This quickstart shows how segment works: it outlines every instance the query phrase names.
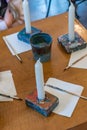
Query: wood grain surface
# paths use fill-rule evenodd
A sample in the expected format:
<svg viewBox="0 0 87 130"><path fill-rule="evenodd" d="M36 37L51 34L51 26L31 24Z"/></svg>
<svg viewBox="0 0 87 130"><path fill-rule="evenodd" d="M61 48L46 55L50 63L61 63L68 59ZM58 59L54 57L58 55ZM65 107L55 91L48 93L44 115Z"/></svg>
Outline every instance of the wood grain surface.
<svg viewBox="0 0 87 130"><path fill-rule="evenodd" d="M26 106L25 101L2 102L0 104L0 130L65 130L67 129L83 123L87 121L87 101L80 99L77 105L71 118L69 118L52 113L49 117L45 117L37 112ZM69 60L70 54L67 54L63 49L58 43L57 40L58 36L68 33L68 18L67 13L65 13L60 15L51 17L34 22L32 22L32 26L36 27L49 34L52 36L53 40L51 52L51 60L47 62L43 63L44 74L44 78L45 82L47 81L49 77L53 77L58 79L77 84L81 85L85 88L82 94L87 97L87 70L85 69L81 69L71 68L67 71L63 71L64 69L67 65ZM23 63L21 64L16 58L16 57L11 54L7 47L2 38L3 36L17 32L24 28L24 25L20 25L20 26L4 31L0 33L0 71L11 70L13 77L16 89L19 97L21 97L25 99L26 95L31 92L36 88L35 75L34 70L35 60L34 62L32 51L28 51L24 53L20 54L21 58L23 59ZM76 20L75 23L75 29L87 42L87 32L85 28Z"/></svg>

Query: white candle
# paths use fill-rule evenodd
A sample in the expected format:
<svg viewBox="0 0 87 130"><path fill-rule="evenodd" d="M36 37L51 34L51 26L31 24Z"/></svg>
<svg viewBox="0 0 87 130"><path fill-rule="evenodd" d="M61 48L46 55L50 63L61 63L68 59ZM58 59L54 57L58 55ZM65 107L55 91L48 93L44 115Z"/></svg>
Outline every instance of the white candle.
<svg viewBox="0 0 87 130"><path fill-rule="evenodd" d="M24 0L23 3L23 9L24 17L25 25L26 33L31 33L31 27L30 14L29 5L28 0Z"/></svg>
<svg viewBox="0 0 87 130"><path fill-rule="evenodd" d="M36 82L37 92L37 96L39 100L44 100L45 98L44 84L44 80L43 71L43 67L41 62L39 61L41 60L37 60L36 64L35 65L35 74Z"/></svg>
<svg viewBox="0 0 87 130"><path fill-rule="evenodd" d="M71 3L71 4L69 8L69 12L68 16L69 14L68 19L68 34L69 32L68 36L69 34L69 41L74 41L75 37L74 31L74 27L75 13L75 8L72 2Z"/></svg>

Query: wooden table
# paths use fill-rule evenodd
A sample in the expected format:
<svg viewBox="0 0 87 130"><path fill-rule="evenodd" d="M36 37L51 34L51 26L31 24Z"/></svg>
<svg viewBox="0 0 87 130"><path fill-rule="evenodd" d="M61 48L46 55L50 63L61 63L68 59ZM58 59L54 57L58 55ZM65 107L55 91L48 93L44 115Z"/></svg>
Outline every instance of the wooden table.
<svg viewBox="0 0 87 130"><path fill-rule="evenodd" d="M80 99L77 105L71 118L69 118L52 113L49 117L45 117L40 114L37 112L26 106L24 101L22 102L18 101L8 102L4 102L0 103L0 130L65 130L85 122L87 121L87 101ZM71 68L65 72L63 71L66 66L67 66L69 59L70 55L65 52L58 44L57 39L57 37L68 32L68 20L67 13L64 14L52 17L38 21L32 23L32 25L40 29L44 32L48 33L52 36L53 40L52 49L51 61L44 63L43 64L44 72L44 76L45 82L47 81L49 77L53 77L58 79L77 84L84 86L83 96L87 96L87 70L83 69ZM17 32L24 28L24 25L23 25L16 27L2 32L1 34L0 32L0 71L11 70L13 77L16 89L17 89L18 96L25 98L27 94L31 92L36 88L35 79L34 67L35 61L33 60L33 56L32 51L30 51L20 54L23 60L23 64L20 63L10 52L7 47L2 38L2 36ZM76 20L75 23L75 29L87 42L87 32L85 28Z"/></svg>

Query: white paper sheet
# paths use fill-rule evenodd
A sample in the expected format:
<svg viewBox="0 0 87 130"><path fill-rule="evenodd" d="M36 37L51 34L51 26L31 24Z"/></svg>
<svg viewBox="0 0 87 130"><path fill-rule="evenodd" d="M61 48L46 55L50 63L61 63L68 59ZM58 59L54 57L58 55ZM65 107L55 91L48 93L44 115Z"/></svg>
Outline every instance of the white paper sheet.
<svg viewBox="0 0 87 130"><path fill-rule="evenodd" d="M10 70L6 71L0 72L0 93L12 96L16 96L17 95L14 83L12 76L12 74ZM6 97L0 96L0 102L3 101L11 101L14 100Z"/></svg>
<svg viewBox="0 0 87 130"><path fill-rule="evenodd" d="M14 34L8 35L3 37L4 40L8 48L9 48L10 51L12 53L12 55L15 55L15 53L17 54L22 53L28 51L28 50L31 50L31 45L19 40L18 40L17 35L18 33L14 33ZM15 53L14 53L14 51L12 50L12 48L15 50ZM9 45L9 44L11 44ZM11 45L11 46L10 45ZM12 47L12 48L11 47Z"/></svg>
<svg viewBox="0 0 87 130"><path fill-rule="evenodd" d="M70 57L70 58L68 66L72 64L74 62L83 56L87 54L87 46L86 48L72 53ZM85 69L87 69L87 56L85 57L78 62L71 67L73 67Z"/></svg>
<svg viewBox="0 0 87 130"><path fill-rule="evenodd" d="M58 97L59 99L59 105L52 111L55 113L63 116L70 117L71 117L74 110L78 102L79 98L79 97L74 96L67 93L63 92L59 90L58 90L45 86L45 91L46 91ZM75 93L79 95L81 95L82 91L83 91L83 87L82 86L70 83L60 80L53 78L49 78L47 82L46 83L62 89Z"/></svg>

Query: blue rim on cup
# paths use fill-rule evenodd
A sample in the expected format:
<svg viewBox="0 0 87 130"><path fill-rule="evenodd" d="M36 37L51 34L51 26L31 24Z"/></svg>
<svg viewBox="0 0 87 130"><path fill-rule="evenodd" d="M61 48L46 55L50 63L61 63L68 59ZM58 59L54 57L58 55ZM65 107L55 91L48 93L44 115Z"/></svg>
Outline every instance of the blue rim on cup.
<svg viewBox="0 0 87 130"><path fill-rule="evenodd" d="M40 58L40 61L43 62L49 61L51 57L51 52L52 38L49 34L45 33L36 33L38 34L34 34L30 37L30 41L31 45L34 58L36 61Z"/></svg>

